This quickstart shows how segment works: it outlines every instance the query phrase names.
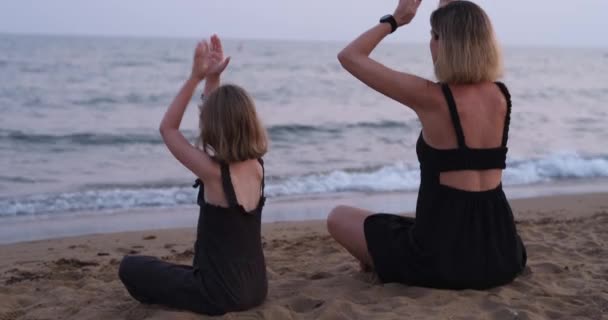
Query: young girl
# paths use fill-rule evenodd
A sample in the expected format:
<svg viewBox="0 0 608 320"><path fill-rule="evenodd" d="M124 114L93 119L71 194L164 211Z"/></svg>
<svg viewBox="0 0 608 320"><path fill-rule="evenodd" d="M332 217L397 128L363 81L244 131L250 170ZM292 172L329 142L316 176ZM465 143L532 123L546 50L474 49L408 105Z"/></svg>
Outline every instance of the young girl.
<svg viewBox="0 0 608 320"><path fill-rule="evenodd" d="M261 243L261 215L264 204L264 171L262 157L267 151L268 144L265 130L258 119L252 98L241 88L233 85L219 86L221 74L231 59L224 57L221 41L214 35L209 42L203 41L197 46L191 75L167 111L160 125L160 131L164 141L173 156L198 177L195 187L200 186L198 201L200 209L193 267L168 263L152 257L126 256L120 264L119 277L131 295L142 303L155 304L211 315L219 315L233 311L241 311L260 305L265 299L267 292L266 266ZM198 84L206 79L204 95L206 99L201 107L199 148L192 146L179 130L183 114Z"/></svg>

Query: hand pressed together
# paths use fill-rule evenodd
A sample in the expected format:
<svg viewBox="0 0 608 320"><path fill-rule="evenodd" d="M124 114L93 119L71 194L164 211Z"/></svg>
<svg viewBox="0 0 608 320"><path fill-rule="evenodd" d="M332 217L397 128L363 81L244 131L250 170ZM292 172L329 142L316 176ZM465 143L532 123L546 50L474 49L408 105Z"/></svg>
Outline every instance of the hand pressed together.
<svg viewBox="0 0 608 320"><path fill-rule="evenodd" d="M219 77L222 72L226 69L230 61L230 57L224 57L223 47L221 41L217 35L213 35L208 43L207 39L199 42L195 50L191 77L197 80L201 81L207 77Z"/></svg>

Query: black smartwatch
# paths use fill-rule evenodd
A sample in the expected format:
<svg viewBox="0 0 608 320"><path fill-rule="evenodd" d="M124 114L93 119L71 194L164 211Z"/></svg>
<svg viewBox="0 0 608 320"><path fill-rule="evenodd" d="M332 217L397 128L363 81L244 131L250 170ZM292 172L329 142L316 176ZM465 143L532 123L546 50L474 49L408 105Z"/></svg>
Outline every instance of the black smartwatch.
<svg viewBox="0 0 608 320"><path fill-rule="evenodd" d="M380 19L380 23L388 23L390 24L392 29L391 33L395 32L397 30L398 26L397 22L394 17L394 16L389 14L384 16Z"/></svg>

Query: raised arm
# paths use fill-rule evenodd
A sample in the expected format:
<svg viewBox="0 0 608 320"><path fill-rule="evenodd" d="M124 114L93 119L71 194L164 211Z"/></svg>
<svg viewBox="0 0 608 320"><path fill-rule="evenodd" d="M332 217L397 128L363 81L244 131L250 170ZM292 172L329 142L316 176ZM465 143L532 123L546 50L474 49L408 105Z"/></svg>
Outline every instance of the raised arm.
<svg viewBox="0 0 608 320"><path fill-rule="evenodd" d="M371 53L383 39L391 33L391 24L381 23L364 33L351 43L339 53L338 58L343 67L350 73L358 79L373 89L417 111L421 111L425 108L436 105L438 93L440 93L440 88L433 82L411 74L395 71L369 57ZM412 21L422 0L400 0L393 16L399 26L407 25Z"/></svg>
<svg viewBox="0 0 608 320"><path fill-rule="evenodd" d="M213 80L217 80L217 82L206 83L206 89L213 90L219 85L219 76L227 66L230 60L229 58L225 59L221 47L221 42L218 48L219 39L215 35L211 40L211 48L206 40L199 43L195 51L192 72L169 107L160 125L160 133L166 145L175 158L196 175L203 180L213 174L214 170L214 164L212 160L208 155L194 147L183 135L179 130L184 113L199 83L208 76Z"/></svg>

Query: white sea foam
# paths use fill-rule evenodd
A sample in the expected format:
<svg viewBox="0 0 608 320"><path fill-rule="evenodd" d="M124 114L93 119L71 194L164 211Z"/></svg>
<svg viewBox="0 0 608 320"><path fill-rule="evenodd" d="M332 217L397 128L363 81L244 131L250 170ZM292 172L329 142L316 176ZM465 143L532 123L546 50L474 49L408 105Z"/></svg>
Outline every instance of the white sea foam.
<svg viewBox="0 0 608 320"><path fill-rule="evenodd" d="M114 210L153 207L170 207L195 203L196 190L188 186L172 186L160 186L124 187L106 187L84 191L58 194L42 194L26 197L0 200L0 216L24 216L84 211ZM419 169L402 164L394 164L371 170L345 171L337 171L303 176L269 179L266 188L267 197L301 196L341 192L369 192L416 191L419 183ZM585 157L572 153L562 153L541 158L509 162L509 168L505 171L503 181L505 185L526 185L560 180L608 177L608 156Z"/></svg>

